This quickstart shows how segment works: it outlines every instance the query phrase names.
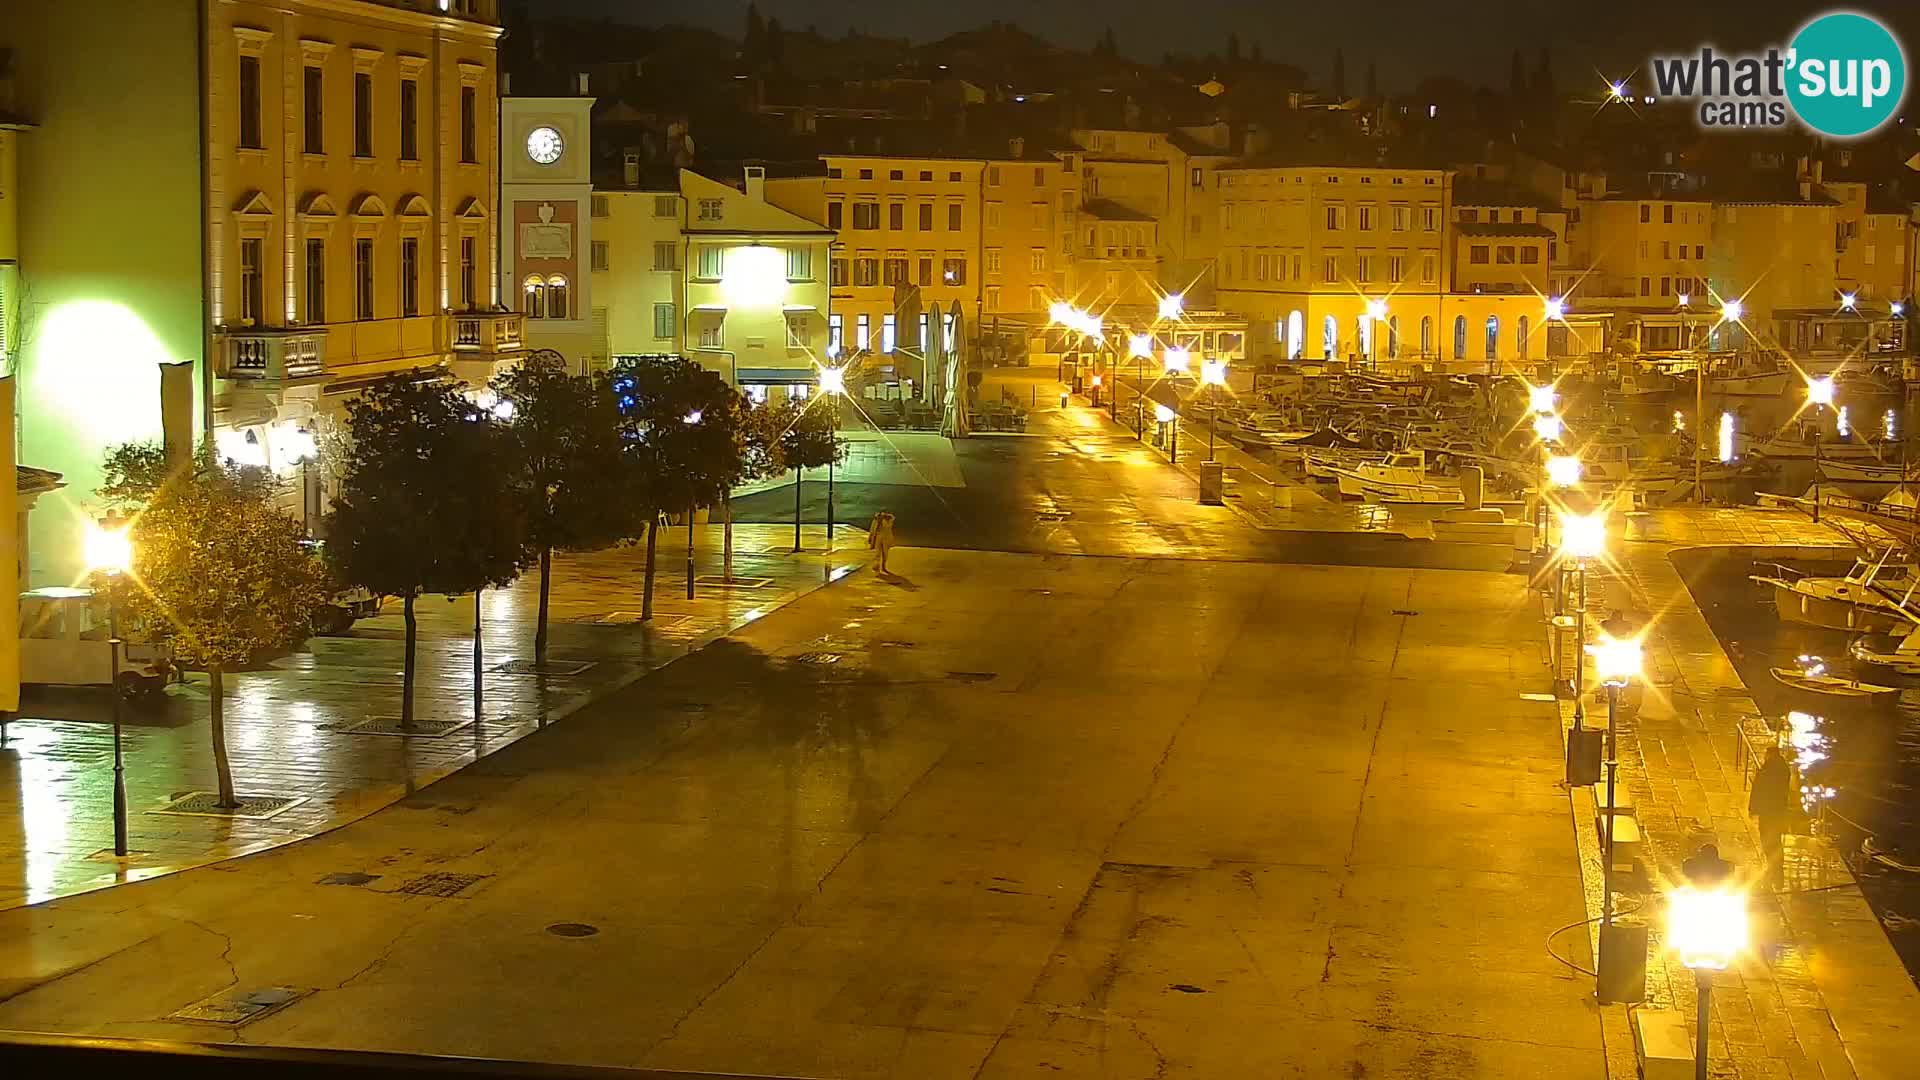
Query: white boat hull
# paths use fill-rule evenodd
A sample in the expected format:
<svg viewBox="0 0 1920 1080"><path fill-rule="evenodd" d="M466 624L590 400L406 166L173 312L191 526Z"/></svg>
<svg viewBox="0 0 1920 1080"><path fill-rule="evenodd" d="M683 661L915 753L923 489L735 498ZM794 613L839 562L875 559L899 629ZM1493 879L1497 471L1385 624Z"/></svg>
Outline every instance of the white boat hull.
<svg viewBox="0 0 1920 1080"><path fill-rule="evenodd" d="M1910 481L1920 477L1920 467L1910 467L1903 469L1899 464L1883 464L1875 462L1852 462L1840 460L1828 461L1823 454L1820 468L1824 478L1831 481L1848 482L1900 483L1904 480Z"/></svg>
<svg viewBox="0 0 1920 1080"><path fill-rule="evenodd" d="M1715 395L1732 396L1755 396L1778 397L1784 394L1789 387L1792 372L1782 372L1737 376L1710 377L1708 381L1708 392Z"/></svg>
<svg viewBox="0 0 1920 1080"><path fill-rule="evenodd" d="M1456 505L1464 503L1464 497L1457 486L1447 486L1428 483L1399 483L1371 479L1345 469L1333 469L1342 496L1361 498L1368 501L1386 503Z"/></svg>

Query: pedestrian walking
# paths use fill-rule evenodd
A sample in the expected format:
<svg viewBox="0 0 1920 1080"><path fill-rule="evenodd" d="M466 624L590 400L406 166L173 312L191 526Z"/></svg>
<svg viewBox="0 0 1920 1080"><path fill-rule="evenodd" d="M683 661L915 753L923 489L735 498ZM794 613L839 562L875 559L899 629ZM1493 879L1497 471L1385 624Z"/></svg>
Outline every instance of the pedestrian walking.
<svg viewBox="0 0 1920 1080"><path fill-rule="evenodd" d="M1779 870L1783 835L1793 812L1790 769L1777 744L1769 748L1754 778L1750 792L1748 811L1756 820L1769 878Z"/></svg>
<svg viewBox="0 0 1920 1080"><path fill-rule="evenodd" d="M877 553L877 571L882 574L889 574L888 565L889 554L895 543L894 525L895 517L891 512L883 508L874 515L868 527L867 544Z"/></svg>

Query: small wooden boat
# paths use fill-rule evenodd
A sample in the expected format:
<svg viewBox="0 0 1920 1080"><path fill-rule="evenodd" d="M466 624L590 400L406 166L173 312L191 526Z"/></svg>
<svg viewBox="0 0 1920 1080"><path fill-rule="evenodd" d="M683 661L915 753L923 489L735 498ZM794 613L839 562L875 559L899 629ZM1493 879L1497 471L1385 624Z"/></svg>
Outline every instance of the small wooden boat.
<svg viewBox="0 0 1920 1080"><path fill-rule="evenodd" d="M1802 656L1798 668L1774 667L1769 670L1775 680L1790 688L1838 699L1847 699L1874 704L1891 703L1902 692L1901 688L1861 682L1857 679L1839 677L1828 673L1825 663L1818 658Z"/></svg>

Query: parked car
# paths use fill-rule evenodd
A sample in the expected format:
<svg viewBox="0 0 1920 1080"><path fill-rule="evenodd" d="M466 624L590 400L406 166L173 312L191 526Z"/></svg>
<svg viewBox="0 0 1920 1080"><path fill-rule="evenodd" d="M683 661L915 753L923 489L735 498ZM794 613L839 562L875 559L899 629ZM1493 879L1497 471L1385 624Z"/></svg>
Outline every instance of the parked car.
<svg viewBox="0 0 1920 1080"><path fill-rule="evenodd" d="M103 607L90 588L47 587L22 593L19 600L21 664L21 682L28 685L107 686L113 682L113 648ZM143 702L157 702L172 672L172 651L168 646L120 641L118 692L126 699Z"/></svg>

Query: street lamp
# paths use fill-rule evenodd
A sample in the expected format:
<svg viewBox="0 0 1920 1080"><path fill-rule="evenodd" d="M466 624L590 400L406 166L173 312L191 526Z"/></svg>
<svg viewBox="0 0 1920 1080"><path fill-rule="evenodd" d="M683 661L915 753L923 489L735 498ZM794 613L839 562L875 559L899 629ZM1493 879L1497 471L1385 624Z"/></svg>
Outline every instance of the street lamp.
<svg viewBox="0 0 1920 1080"><path fill-rule="evenodd" d="M1162 320L1175 320L1182 317L1184 308L1184 298L1182 293L1170 293L1159 298L1158 305L1158 318Z"/></svg>
<svg viewBox="0 0 1920 1080"><path fill-rule="evenodd" d="M1824 434L1824 410L1834 402L1834 384L1831 376L1806 379L1807 402L1816 410L1813 442L1815 463L1814 478L1814 498L1813 519L1816 523L1820 521L1822 496L1821 486L1823 466L1822 445Z"/></svg>
<svg viewBox="0 0 1920 1080"><path fill-rule="evenodd" d="M1379 325L1384 322L1387 316L1387 300L1380 298L1367 300L1366 307L1369 324L1367 328L1368 364L1370 368L1377 368Z"/></svg>
<svg viewBox="0 0 1920 1080"><path fill-rule="evenodd" d="M1185 346L1172 346L1163 351L1163 373L1167 378L1185 374L1190 370L1191 362L1190 351Z"/></svg>
<svg viewBox="0 0 1920 1080"><path fill-rule="evenodd" d="M1555 410L1556 391L1552 384L1537 386L1529 385L1528 389L1529 403L1529 411L1539 415L1552 414Z"/></svg>
<svg viewBox="0 0 1920 1080"><path fill-rule="evenodd" d="M115 516L111 515L97 523L90 523L83 539L83 554L89 567L108 576L108 622L110 661L110 691L113 729L114 817L114 849L116 856L125 857L129 854L127 805L122 744L122 709L120 679L120 658L122 647L117 628L117 585L119 578L131 568L133 554L129 526Z"/></svg>
<svg viewBox="0 0 1920 1080"><path fill-rule="evenodd" d="M1169 464L1177 464L1177 414L1174 409L1162 403L1156 403L1156 418L1159 423L1168 430L1170 439L1169 450Z"/></svg>
<svg viewBox="0 0 1920 1080"><path fill-rule="evenodd" d="M845 392L845 367L830 367L821 369L818 379L818 385L821 392L831 399L831 422L829 432L829 480L826 511L827 521L827 552L832 553L834 537L834 484L837 430L839 418L839 401Z"/></svg>
<svg viewBox="0 0 1920 1080"><path fill-rule="evenodd" d="M1743 302L1737 298L1728 298L1721 304L1721 321L1726 322L1737 322L1741 319L1744 308Z"/></svg>
<svg viewBox="0 0 1920 1080"><path fill-rule="evenodd" d="M1606 512L1602 510L1586 515L1567 513L1561 515L1562 537L1561 548L1563 555L1571 555L1576 561L1578 580L1578 598L1575 616L1579 630L1581 648L1585 646L1585 620L1587 607L1586 570L1587 560L1604 555L1606 547ZM1583 717L1584 663L1576 663L1575 668L1575 713L1576 725Z"/></svg>
<svg viewBox="0 0 1920 1080"><path fill-rule="evenodd" d="M1533 429L1537 437L1544 442L1550 443L1559 441L1563 433L1563 423L1557 415L1547 412L1536 416L1533 422Z"/></svg>
<svg viewBox="0 0 1920 1080"><path fill-rule="evenodd" d="M1690 882L1668 893L1668 942L1682 964L1694 972L1697 1003L1695 1080L1707 1080L1708 1054L1711 1010L1712 972L1726 970L1748 941L1748 916L1745 895L1727 881L1732 868L1710 845L1682 863Z"/></svg>
<svg viewBox="0 0 1920 1080"><path fill-rule="evenodd" d="M1582 474L1582 464L1578 456L1554 454L1548 457L1546 467L1549 483L1556 488L1569 488L1579 484Z"/></svg>
<svg viewBox="0 0 1920 1080"><path fill-rule="evenodd" d="M1551 321L1564 319L1566 308L1564 299L1559 297L1550 297L1545 300L1544 311L1546 319Z"/></svg>
<svg viewBox="0 0 1920 1080"><path fill-rule="evenodd" d="M1215 430L1217 426L1217 388L1226 384L1226 362L1218 359L1209 359L1203 362L1201 372L1201 383L1207 390L1209 413L1209 429L1208 462L1214 461L1215 445Z"/></svg>
<svg viewBox="0 0 1920 1080"><path fill-rule="evenodd" d="M1596 674L1607 689L1608 703L1606 795L1605 811L1606 831L1603 855L1603 909L1600 942L1602 955L1607 952L1612 938L1613 904L1611 888L1618 812L1615 802L1617 777L1617 708L1619 691L1640 674L1642 667L1642 647L1638 638L1617 638L1604 633L1600 640L1585 650L1593 658ZM1598 967L1603 971L1609 970L1604 961Z"/></svg>

